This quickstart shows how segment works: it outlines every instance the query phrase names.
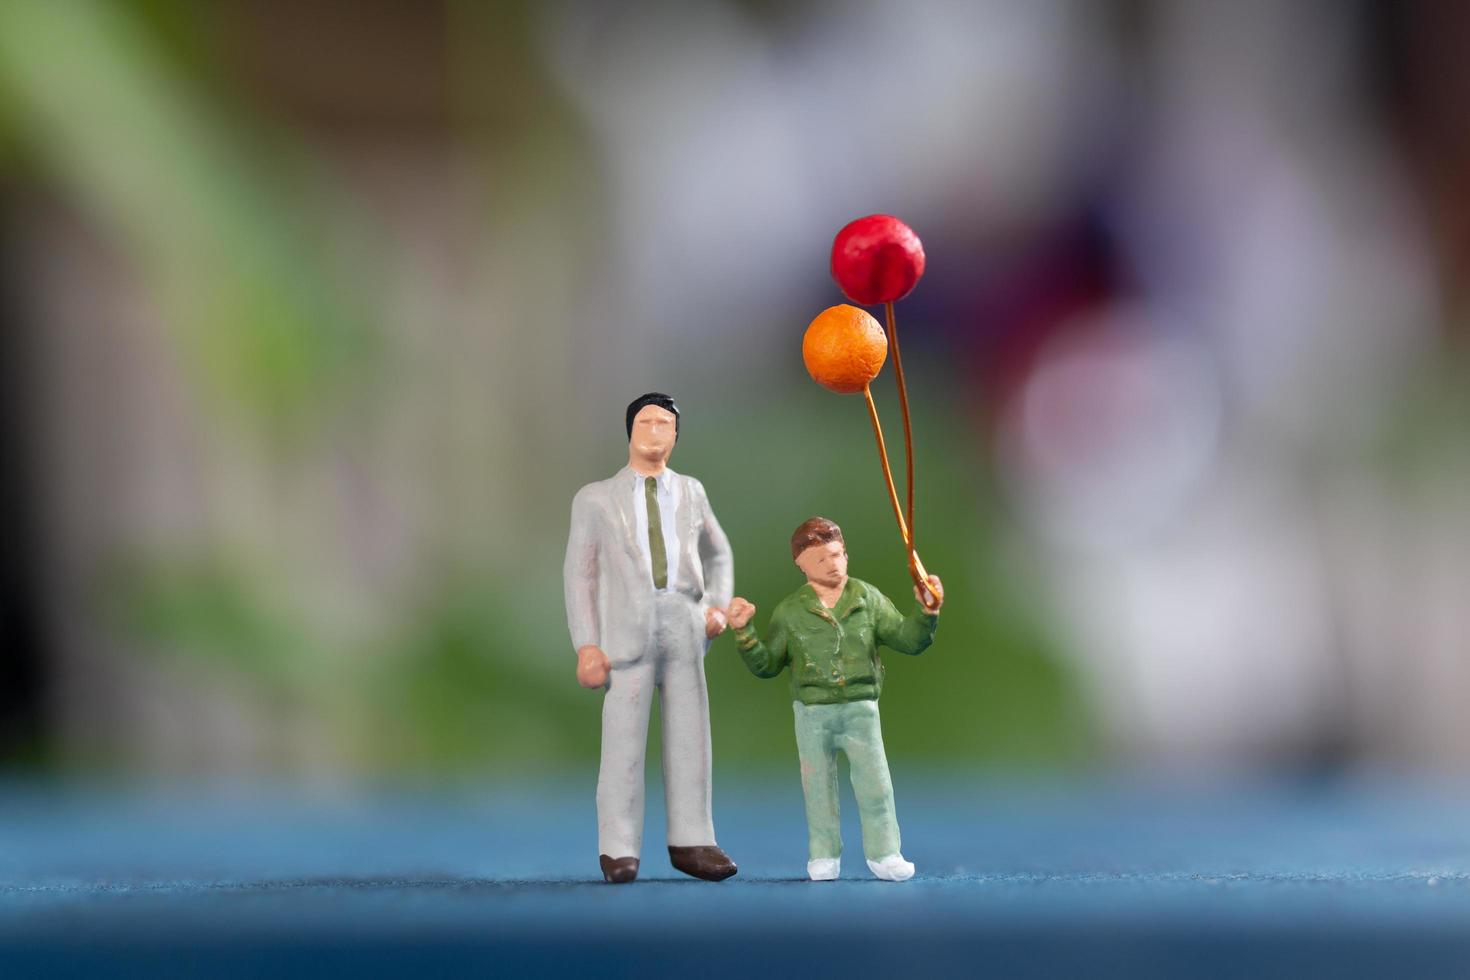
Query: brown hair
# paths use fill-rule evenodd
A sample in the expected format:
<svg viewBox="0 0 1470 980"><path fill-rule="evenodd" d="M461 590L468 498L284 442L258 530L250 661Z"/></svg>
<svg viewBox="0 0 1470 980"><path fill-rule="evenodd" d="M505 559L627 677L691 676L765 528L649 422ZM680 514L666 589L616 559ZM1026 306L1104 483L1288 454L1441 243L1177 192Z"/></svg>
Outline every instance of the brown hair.
<svg viewBox="0 0 1470 980"><path fill-rule="evenodd" d="M843 542L843 536L840 527L831 520L818 516L813 516L797 527L791 538L792 558L796 558L809 547L834 541Z"/></svg>

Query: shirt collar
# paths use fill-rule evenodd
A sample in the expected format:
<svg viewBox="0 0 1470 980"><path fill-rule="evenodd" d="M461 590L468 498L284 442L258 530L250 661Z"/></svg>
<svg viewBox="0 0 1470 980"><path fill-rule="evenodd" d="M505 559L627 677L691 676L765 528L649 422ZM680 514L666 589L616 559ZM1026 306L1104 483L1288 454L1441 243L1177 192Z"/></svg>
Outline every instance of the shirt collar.
<svg viewBox="0 0 1470 980"><path fill-rule="evenodd" d="M822 602L810 582L804 584L799 591L803 592L807 600L808 610L820 616L842 619L863 606L862 598L853 579L850 575L835 606L829 610Z"/></svg>
<svg viewBox="0 0 1470 980"><path fill-rule="evenodd" d="M666 467L661 474L655 478L658 493L665 496L672 491L672 483L673 471ZM644 490L646 477L629 467L627 471L631 476L635 484L636 489L640 492Z"/></svg>

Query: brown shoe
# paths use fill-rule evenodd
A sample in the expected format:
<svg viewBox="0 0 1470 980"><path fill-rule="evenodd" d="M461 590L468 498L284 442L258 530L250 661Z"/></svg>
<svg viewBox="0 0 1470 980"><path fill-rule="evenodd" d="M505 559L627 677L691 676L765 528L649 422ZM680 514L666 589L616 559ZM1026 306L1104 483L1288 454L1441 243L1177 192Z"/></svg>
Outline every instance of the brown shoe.
<svg viewBox="0 0 1470 980"><path fill-rule="evenodd" d="M677 846L669 845L668 849L672 865L675 869L693 877L708 881L720 881L737 874L737 867L717 845L689 846Z"/></svg>
<svg viewBox="0 0 1470 980"><path fill-rule="evenodd" d="M640 862L638 857L611 858L606 855L600 855L599 859L602 872L606 881L614 884L629 883L636 879Z"/></svg>

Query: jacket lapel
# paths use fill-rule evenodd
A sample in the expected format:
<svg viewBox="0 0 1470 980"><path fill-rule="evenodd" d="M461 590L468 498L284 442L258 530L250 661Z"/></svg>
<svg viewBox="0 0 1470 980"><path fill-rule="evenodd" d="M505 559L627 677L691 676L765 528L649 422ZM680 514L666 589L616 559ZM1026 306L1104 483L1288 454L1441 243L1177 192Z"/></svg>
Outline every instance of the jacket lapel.
<svg viewBox="0 0 1470 980"><path fill-rule="evenodd" d="M808 583L802 586L800 590L803 595L806 610L811 614L830 623L835 626L837 622L831 610L824 606L812 586Z"/></svg>
<svg viewBox="0 0 1470 980"><path fill-rule="evenodd" d="M806 596L806 607L809 612L835 625L866 605L862 595L850 578L836 605L830 610L823 604L809 583L801 588Z"/></svg>
<svg viewBox="0 0 1470 980"><path fill-rule="evenodd" d="M622 535L625 547L633 558L641 559L642 553L636 541L636 516L632 510L634 493L633 472L630 467L625 467L611 480L614 511L619 515Z"/></svg>
<svg viewBox="0 0 1470 980"><path fill-rule="evenodd" d="M850 577L834 611L838 620L844 620L865 606L864 596Z"/></svg>
<svg viewBox="0 0 1470 980"><path fill-rule="evenodd" d="M669 469L668 473L672 482L678 489L678 501L675 512L676 545L678 552L678 579L687 582L702 582L702 574L696 576L697 547L691 547L691 543L697 540L694 525L692 495L688 482L682 476Z"/></svg>

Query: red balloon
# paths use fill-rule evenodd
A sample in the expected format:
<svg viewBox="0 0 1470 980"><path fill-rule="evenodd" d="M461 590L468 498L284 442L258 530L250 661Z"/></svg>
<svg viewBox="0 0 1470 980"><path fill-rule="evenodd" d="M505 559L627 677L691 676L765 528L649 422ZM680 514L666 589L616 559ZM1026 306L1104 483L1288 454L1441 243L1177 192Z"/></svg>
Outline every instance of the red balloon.
<svg viewBox="0 0 1470 980"><path fill-rule="evenodd" d="M859 305L875 305L899 300L910 292L924 273L925 257L921 241L911 228L893 216L876 214L854 220L841 229L835 238L831 260L832 275L846 296Z"/></svg>

